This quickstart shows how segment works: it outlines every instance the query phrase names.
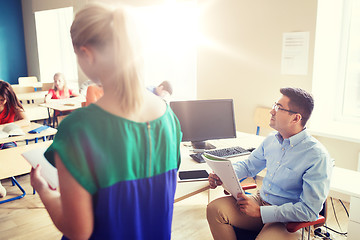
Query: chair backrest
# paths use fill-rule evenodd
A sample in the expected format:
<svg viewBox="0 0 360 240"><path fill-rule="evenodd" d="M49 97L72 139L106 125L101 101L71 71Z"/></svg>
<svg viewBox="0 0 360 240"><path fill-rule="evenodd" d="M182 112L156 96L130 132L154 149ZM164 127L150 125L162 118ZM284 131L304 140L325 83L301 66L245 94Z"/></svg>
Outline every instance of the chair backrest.
<svg viewBox="0 0 360 240"><path fill-rule="evenodd" d="M262 107L257 107L255 110L254 116L254 120L257 127L256 134L257 135L261 134L260 133L260 128L265 128L270 129L269 125L270 117L270 113L271 109L270 108Z"/></svg>
<svg viewBox="0 0 360 240"><path fill-rule="evenodd" d="M37 77L35 76L31 76L29 77L20 77L18 78L18 82L20 86L29 86L33 87L37 85L38 84Z"/></svg>
<svg viewBox="0 0 360 240"><path fill-rule="evenodd" d="M42 83L42 91L48 91L53 88L53 84L54 86L53 82L49 83Z"/></svg>
<svg viewBox="0 0 360 240"><path fill-rule="evenodd" d="M27 93L34 92L34 87L30 86L25 86L15 85L11 85L13 89L16 94Z"/></svg>

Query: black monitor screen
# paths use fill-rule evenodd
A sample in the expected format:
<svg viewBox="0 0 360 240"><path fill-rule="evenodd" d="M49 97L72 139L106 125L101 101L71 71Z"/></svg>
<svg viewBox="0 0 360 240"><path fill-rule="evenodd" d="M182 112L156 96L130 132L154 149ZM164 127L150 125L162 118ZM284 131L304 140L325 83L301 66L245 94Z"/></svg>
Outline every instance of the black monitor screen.
<svg viewBox="0 0 360 240"><path fill-rule="evenodd" d="M183 137L182 141L202 142L202 141L214 139L235 138L236 136L236 131L234 114L233 101L232 99L218 99L214 100L203 100L181 101L175 101L170 103L170 106L180 121L181 129L183 133Z"/></svg>

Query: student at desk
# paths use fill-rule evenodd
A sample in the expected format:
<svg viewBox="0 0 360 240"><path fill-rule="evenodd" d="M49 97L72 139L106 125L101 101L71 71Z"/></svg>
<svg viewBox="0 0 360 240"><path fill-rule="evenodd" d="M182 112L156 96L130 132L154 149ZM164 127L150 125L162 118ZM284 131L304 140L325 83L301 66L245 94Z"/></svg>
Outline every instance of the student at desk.
<svg viewBox="0 0 360 240"><path fill-rule="evenodd" d="M10 123L15 123L19 126L25 126L30 123L26 116L23 108L15 93L12 88L10 84L0 79L0 125L4 125ZM0 144L0 150L17 146L15 142L6 143ZM4 197L6 195L6 191L4 187L0 184L0 197Z"/></svg>
<svg viewBox="0 0 360 240"><path fill-rule="evenodd" d="M64 74L60 73L55 73L54 78L54 87L51 89L49 91L45 98L45 102L47 102L51 99L62 99L66 98L75 97L79 96L79 94L68 88L67 85Z"/></svg>
<svg viewBox="0 0 360 240"><path fill-rule="evenodd" d="M45 102L48 102L52 100L50 99L64 99L72 97L76 97L80 95L67 87L67 83L64 74L60 73L55 73L54 78L54 87L51 89L49 89L48 93L45 98ZM58 117L61 113L58 111L54 111L54 122L56 118L56 122L58 121ZM66 111L61 114L66 115L72 112L73 111Z"/></svg>
<svg viewBox="0 0 360 240"><path fill-rule="evenodd" d="M103 98L85 108L79 108L61 122L56 136L52 144L45 153L46 158L58 168L60 192L51 190L40 174L40 167L31 170L31 183L39 195L56 227L64 234L64 239L149 239L170 240L175 190L177 182L177 172L180 162L180 150L181 134L179 121L166 103L145 89L140 78L128 32L124 10L120 8L116 10L92 3L76 14L70 31L75 52L80 66L85 74L95 82L100 81L104 90Z"/></svg>
<svg viewBox="0 0 360 240"><path fill-rule="evenodd" d="M86 102L83 103L83 106L88 106L92 103L94 103L96 102L103 96L104 92L102 86L99 84L92 84L87 87L86 96Z"/></svg>
<svg viewBox="0 0 360 240"><path fill-rule="evenodd" d="M287 233L284 222L300 222L316 220L329 191L332 168L332 162L325 148L307 132L305 125L312 112L314 105L312 96L304 90L296 88L283 88L279 91L283 94L271 111L270 126L279 132L275 134L268 136L258 148L254 150L247 160L235 163L234 168L239 179L254 176L266 167L267 172L260 190L257 195L249 196L239 194L244 200L237 201L232 196L219 198L211 202L207 208L207 217L212 234L215 240L220 239L237 239L233 227L260 232L256 239L282 239L286 240L297 239L297 233ZM222 184L220 179L214 174L210 174L209 181L211 189Z"/></svg>

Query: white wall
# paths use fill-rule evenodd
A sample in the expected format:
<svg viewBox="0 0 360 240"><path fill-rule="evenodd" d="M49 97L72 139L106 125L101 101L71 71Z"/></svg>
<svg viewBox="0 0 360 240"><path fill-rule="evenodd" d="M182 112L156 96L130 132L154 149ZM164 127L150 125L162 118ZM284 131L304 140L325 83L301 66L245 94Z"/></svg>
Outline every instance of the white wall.
<svg viewBox="0 0 360 240"><path fill-rule="evenodd" d="M263 0L198 0L200 13L199 19L200 30L204 38L198 48L198 80L197 93L199 99L224 98L234 98L237 130L245 132L255 133L256 127L253 121L253 116L256 106L263 106L269 107L280 97L279 88L286 86L297 86L311 92L316 21L317 1L313 0L273 0L269 1ZM301 31L310 32L308 75L298 76L281 75L280 71L281 67L282 36L283 32L298 32ZM72 5L76 11L89 1L87 0L69 0L65 1L57 0L50 1L46 0L22 0L23 5L26 45L29 74L34 76L38 73L36 41L32 9L41 10ZM327 148L332 156L336 161L336 166L357 170L358 155L360 151L360 144L348 142L341 140L323 137L317 137ZM106 2L112 2L135 5L132 0L106 0ZM143 1L136 1L136 5L161 2L161 0ZM83 81L84 77L80 72L79 81Z"/></svg>
<svg viewBox="0 0 360 240"><path fill-rule="evenodd" d="M248 1L244 0L221 0L209 1L201 0L200 4L204 10L200 20L201 32L211 43L199 46L198 57L198 98L234 98L236 111L237 125L238 130L253 133L257 130L252 118L256 106L264 106L271 107L280 96L279 87L290 86L296 86L311 91L311 83L316 15L316 1L310 0L298 0L294 1L282 0L267 1L261 0ZM298 76L280 75L281 65L282 37L284 32L294 32L297 31L305 31L310 33L309 70L307 76Z"/></svg>
<svg viewBox="0 0 360 240"><path fill-rule="evenodd" d="M245 132L255 133L256 127L252 117L257 106L265 106L269 107L280 97L279 88L286 86L292 86L299 87L311 92L316 22L317 1L311 0L274 0L270 1L260 0L249 1L245 0L215 0L211 1L199 0L202 13L200 17L200 30L206 39L198 49L198 99L221 98L234 98L237 130ZM281 75L282 33L287 32L298 32L310 32L309 57L309 67L307 76L297 76ZM360 144L337 139L315 136L323 143L335 160L337 166L357 170L358 156L360 150Z"/></svg>

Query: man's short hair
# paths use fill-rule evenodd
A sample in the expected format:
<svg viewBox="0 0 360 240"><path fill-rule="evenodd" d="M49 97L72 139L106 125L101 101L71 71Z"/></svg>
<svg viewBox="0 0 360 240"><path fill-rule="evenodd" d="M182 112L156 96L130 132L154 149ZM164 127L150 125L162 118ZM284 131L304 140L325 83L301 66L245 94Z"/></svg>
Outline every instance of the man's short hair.
<svg viewBox="0 0 360 240"><path fill-rule="evenodd" d="M285 88L281 88L280 91L282 94L290 99L289 104L289 109L293 111L301 114L302 117L301 122L302 126L304 127L310 117L314 107L314 101L312 95L304 90L299 88L294 88L289 87Z"/></svg>
<svg viewBox="0 0 360 240"><path fill-rule="evenodd" d="M171 96L173 92L173 91L171 83L168 81L164 81L157 86L160 86L158 87L163 86L163 90L166 90Z"/></svg>

